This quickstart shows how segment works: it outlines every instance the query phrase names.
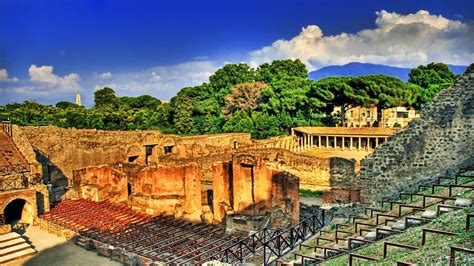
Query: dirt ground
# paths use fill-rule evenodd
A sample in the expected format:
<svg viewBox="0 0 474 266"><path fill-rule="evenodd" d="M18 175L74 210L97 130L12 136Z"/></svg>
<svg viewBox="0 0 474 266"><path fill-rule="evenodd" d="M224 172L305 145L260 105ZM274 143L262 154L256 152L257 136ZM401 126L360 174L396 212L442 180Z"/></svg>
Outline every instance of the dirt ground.
<svg viewBox="0 0 474 266"><path fill-rule="evenodd" d="M310 206L316 205L317 206L321 206L323 202L323 198L321 197L300 197L300 202Z"/></svg>
<svg viewBox="0 0 474 266"><path fill-rule="evenodd" d="M302 154L310 156L321 157L325 158L332 157L339 157L349 159L355 159L356 161L355 171L359 173L360 167L360 160L364 158L366 156L372 153L372 151L358 151L352 150L354 151L347 150L341 151L343 150L334 150L320 149L317 148L313 149L301 152Z"/></svg>
<svg viewBox="0 0 474 266"><path fill-rule="evenodd" d="M29 226L23 235L34 247L38 252L36 255L28 257L18 261L12 262L6 265L11 266L15 265L42 266L61 266L65 265L70 266L117 266L121 264L104 257L98 256L95 252L86 250L63 238L58 237L41 230L37 227Z"/></svg>
<svg viewBox="0 0 474 266"><path fill-rule="evenodd" d="M349 159L353 158L359 161L366 156L371 153L373 152L371 151L354 151L344 150L346 151L338 150L316 149L310 149L312 150L303 151L302 154L307 155L321 157L340 157L344 158Z"/></svg>

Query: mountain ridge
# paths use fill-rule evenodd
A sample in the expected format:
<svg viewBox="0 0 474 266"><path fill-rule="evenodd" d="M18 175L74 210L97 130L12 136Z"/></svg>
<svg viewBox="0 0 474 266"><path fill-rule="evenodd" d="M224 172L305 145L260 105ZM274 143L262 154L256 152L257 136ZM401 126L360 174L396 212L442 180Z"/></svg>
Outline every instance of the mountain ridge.
<svg viewBox="0 0 474 266"><path fill-rule="evenodd" d="M387 65L367 63L352 62L344 65L330 65L308 73L309 78L313 80L317 80L328 77L335 76L359 76L373 74L382 74L396 77L404 81L408 81L408 74L411 68L396 67ZM448 64L448 67L456 74L462 74L466 70L467 66L451 65Z"/></svg>

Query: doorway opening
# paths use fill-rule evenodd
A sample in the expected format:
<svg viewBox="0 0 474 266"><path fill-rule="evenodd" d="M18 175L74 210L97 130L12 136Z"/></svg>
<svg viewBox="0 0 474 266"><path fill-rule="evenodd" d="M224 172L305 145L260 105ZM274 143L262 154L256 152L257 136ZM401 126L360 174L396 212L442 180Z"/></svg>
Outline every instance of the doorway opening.
<svg viewBox="0 0 474 266"><path fill-rule="evenodd" d="M132 186L130 183L127 183L127 190L128 196L129 198L132 194L133 193Z"/></svg>
<svg viewBox="0 0 474 266"><path fill-rule="evenodd" d="M209 206L212 213L214 213L213 202L213 190L207 190L207 198L208 206Z"/></svg>
<svg viewBox="0 0 474 266"><path fill-rule="evenodd" d="M23 199L15 199L6 206L4 210L5 222L7 224L15 225L21 220L22 216L22 215L26 201Z"/></svg>

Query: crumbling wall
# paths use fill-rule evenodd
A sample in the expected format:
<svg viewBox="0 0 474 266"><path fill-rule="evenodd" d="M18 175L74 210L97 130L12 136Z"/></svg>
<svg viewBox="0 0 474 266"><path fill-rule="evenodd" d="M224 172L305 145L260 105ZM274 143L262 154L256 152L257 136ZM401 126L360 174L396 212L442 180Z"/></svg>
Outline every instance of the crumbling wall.
<svg viewBox="0 0 474 266"><path fill-rule="evenodd" d="M266 148L262 149L255 149L244 152L262 157L264 161L268 164L270 168L288 172L298 177L299 179L300 188L315 191L327 191L334 187L349 187L353 185L355 181L355 161L337 157L327 158L323 158L298 154L285 149L275 148Z"/></svg>
<svg viewBox="0 0 474 266"><path fill-rule="evenodd" d="M231 151L234 145L240 146L252 143L249 133L212 134L195 137L181 137L174 135L164 135L155 130L139 131L108 131L89 129L60 128L52 126L40 127L29 126L20 128L26 138L36 149L36 157L43 165L47 169L45 173L56 186L56 180L67 179L72 180L72 170L95 165L113 164L120 162L131 162L139 164L148 164L157 163L161 160L191 158L198 158L204 155L221 150L227 150ZM164 150L167 146L172 147L170 154ZM146 146L150 146L148 154Z"/></svg>
<svg viewBox="0 0 474 266"><path fill-rule="evenodd" d="M366 203L386 199L395 198L400 191L409 191L415 189L417 184L431 182L438 176L452 173L461 168L474 167L474 136L473 132L474 124L474 65L471 65L463 75L456 81L454 85L440 92L433 101L423 109L420 118L412 122L404 129L393 135L370 155L361 161L360 179L358 186L361 190L361 200Z"/></svg>
<svg viewBox="0 0 474 266"><path fill-rule="evenodd" d="M111 167L107 166L96 166L92 167L88 167L74 173L74 182L78 193L82 198L97 201L107 200L113 202L127 202L128 198L127 182L128 178L126 174Z"/></svg>

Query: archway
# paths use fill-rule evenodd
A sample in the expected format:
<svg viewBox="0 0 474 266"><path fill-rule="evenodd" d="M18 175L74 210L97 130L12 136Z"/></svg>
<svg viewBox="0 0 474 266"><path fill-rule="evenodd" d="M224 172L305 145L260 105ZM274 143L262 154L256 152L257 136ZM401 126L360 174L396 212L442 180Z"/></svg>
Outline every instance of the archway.
<svg viewBox="0 0 474 266"><path fill-rule="evenodd" d="M16 199L7 204L4 210L5 222L8 224L14 225L18 223L19 223L22 218L26 201L23 199Z"/></svg>

